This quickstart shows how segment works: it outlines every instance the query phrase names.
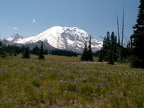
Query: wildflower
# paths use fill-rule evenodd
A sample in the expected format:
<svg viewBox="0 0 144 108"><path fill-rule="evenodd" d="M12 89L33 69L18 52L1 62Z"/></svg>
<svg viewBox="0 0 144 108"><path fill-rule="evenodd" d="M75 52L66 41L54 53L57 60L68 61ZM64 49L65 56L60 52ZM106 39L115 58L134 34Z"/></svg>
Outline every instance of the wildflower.
<svg viewBox="0 0 144 108"><path fill-rule="evenodd" d="M7 73L8 73L8 70L1 68L0 67L0 72Z"/></svg>

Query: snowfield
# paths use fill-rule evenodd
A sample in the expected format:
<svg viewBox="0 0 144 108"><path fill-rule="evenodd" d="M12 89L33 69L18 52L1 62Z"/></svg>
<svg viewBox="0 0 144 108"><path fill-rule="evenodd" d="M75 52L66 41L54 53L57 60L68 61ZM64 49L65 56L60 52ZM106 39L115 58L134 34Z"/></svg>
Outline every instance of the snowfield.
<svg viewBox="0 0 144 108"><path fill-rule="evenodd" d="M71 50L77 52L82 52L84 47L84 43L89 40L89 34L83 30L79 28L75 27L67 27L55 26L51 28L46 30L43 32L37 35L33 36L32 36L25 38L22 37L17 34L14 35L6 39L8 41L19 44L30 44L35 43L39 41L43 41L47 43L53 47L59 49ZM102 46L102 42L95 40L97 39L92 39L92 48L93 52L97 51L98 49L99 51Z"/></svg>

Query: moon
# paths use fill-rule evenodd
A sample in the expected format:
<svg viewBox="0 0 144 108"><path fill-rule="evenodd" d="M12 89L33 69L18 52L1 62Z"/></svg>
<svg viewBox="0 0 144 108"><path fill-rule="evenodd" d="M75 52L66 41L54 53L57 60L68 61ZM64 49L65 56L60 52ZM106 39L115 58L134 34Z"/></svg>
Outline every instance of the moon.
<svg viewBox="0 0 144 108"><path fill-rule="evenodd" d="M32 21L34 24L36 22L34 18Z"/></svg>

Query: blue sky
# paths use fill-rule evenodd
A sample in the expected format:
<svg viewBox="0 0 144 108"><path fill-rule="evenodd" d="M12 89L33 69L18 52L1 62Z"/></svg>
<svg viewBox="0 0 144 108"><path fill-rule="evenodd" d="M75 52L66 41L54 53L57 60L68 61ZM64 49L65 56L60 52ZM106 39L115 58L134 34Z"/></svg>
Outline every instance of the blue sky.
<svg viewBox="0 0 144 108"><path fill-rule="evenodd" d="M125 14L125 30L124 35L129 38L129 37L133 32L132 26L136 23L137 16L138 12L139 0L0 0L0 32L1 38L6 38L16 33L26 37L38 34L51 27L56 26L78 27L84 30L90 34L92 35L92 37L98 40L102 41L103 39L98 36L105 36L107 31L111 32L114 31L117 35L116 15L118 15L119 19L120 27L122 24L122 16L123 8L124 6Z"/></svg>

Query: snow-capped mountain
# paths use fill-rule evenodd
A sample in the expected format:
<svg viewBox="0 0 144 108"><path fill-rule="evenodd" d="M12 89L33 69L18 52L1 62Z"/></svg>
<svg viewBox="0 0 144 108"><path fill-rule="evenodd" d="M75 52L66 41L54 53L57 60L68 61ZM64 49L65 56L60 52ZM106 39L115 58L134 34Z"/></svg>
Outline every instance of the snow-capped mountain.
<svg viewBox="0 0 144 108"><path fill-rule="evenodd" d="M6 40L12 42L12 43L16 43L16 42L21 40L25 38L24 37L19 35L20 34L14 34L14 35L7 38Z"/></svg>
<svg viewBox="0 0 144 108"><path fill-rule="evenodd" d="M40 41L43 41L45 45L46 43L45 48L48 49L48 47L46 47L46 45L49 45L54 48L61 49L69 50L77 52L82 52L83 50L85 41L88 41L89 37L88 33L83 30L76 27L67 27L55 26L37 35L25 38L22 38L24 37L17 35L19 34L16 34L6 39L7 41L12 42L16 44L32 44L36 43ZM98 50L102 47L102 42L97 41L96 39L92 39L92 49L94 52Z"/></svg>

